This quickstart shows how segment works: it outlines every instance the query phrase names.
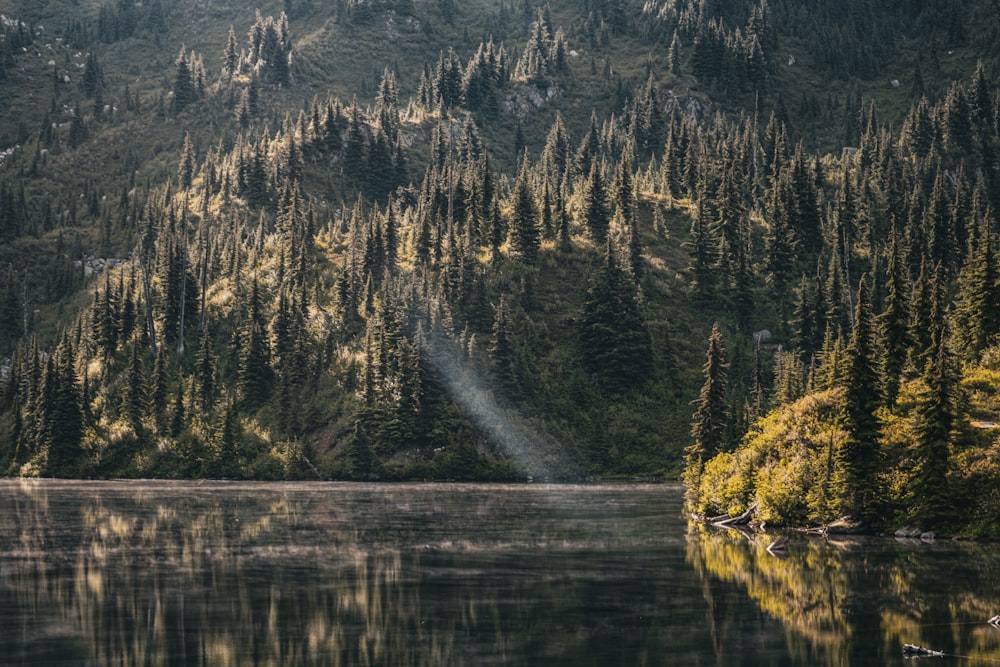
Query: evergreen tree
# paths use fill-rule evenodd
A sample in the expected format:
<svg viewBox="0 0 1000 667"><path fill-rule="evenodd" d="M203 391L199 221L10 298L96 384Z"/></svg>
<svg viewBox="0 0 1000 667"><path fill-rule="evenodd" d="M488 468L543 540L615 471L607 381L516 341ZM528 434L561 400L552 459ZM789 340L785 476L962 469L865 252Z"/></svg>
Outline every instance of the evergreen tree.
<svg viewBox="0 0 1000 667"><path fill-rule="evenodd" d="M530 176L528 167L527 156L523 157L512 195L513 203L509 227L511 252L527 264L534 264L537 260L540 244L540 235L539 218L529 180Z"/></svg>
<svg viewBox="0 0 1000 667"><path fill-rule="evenodd" d="M679 75L681 71L680 52L680 44L677 30L674 30L668 52L668 67L670 74L675 76Z"/></svg>
<svg viewBox="0 0 1000 667"><path fill-rule="evenodd" d="M190 134L186 132L180 161L178 169L178 180L181 187L187 189L191 187L195 171L195 159L194 152L191 141Z"/></svg>
<svg viewBox="0 0 1000 667"><path fill-rule="evenodd" d="M82 454L80 447L83 435L83 413L81 392L74 364L75 356L68 337L64 335L55 353L47 363L41 395L41 412L43 420L44 436L49 445L49 451L46 472L57 476L73 474Z"/></svg>
<svg viewBox="0 0 1000 667"><path fill-rule="evenodd" d="M925 389L919 398L915 412L916 420L916 441L914 445L917 461L912 482L912 493L914 518L921 520L927 528L935 528L954 515L948 479L950 451L958 418L955 402L957 388L943 331L939 331L934 337L938 342L936 355L927 364L923 374Z"/></svg>
<svg viewBox="0 0 1000 667"><path fill-rule="evenodd" d="M494 377L506 395L512 397L518 394L519 384L513 332L511 327L509 309L505 295L501 294L495 312L489 353L493 368Z"/></svg>
<svg viewBox="0 0 1000 667"><path fill-rule="evenodd" d="M223 72L227 77L232 78L239 70L239 64L240 54L237 39L235 34L234 27L230 25L226 46L224 50L222 58L223 62Z"/></svg>
<svg viewBox="0 0 1000 667"><path fill-rule="evenodd" d="M598 243L604 243L607 238L608 229L610 224L610 216L606 199L606 191L603 177L598 163L596 161L591 164L588 178L585 186L583 207L584 223L594 241Z"/></svg>
<svg viewBox="0 0 1000 667"><path fill-rule="evenodd" d="M969 361L975 361L980 354L1000 332L1000 269L993 246L994 240L989 228L988 212L980 223L980 230L958 279L959 292L955 318L957 326L955 330L957 347L963 359Z"/></svg>
<svg viewBox="0 0 1000 667"><path fill-rule="evenodd" d="M692 219L690 250L692 257L693 286L702 299L708 299L715 295L718 282L718 270L720 247L721 243L713 216L712 208L707 197L701 196Z"/></svg>
<svg viewBox="0 0 1000 667"><path fill-rule="evenodd" d="M893 224L888 251L888 259L886 293L883 311L878 318L884 341L884 357L883 366L885 382L885 400L889 404L895 401L910 344L909 327L909 312L908 289L903 260L895 225Z"/></svg>
<svg viewBox="0 0 1000 667"><path fill-rule="evenodd" d="M212 348L212 338L206 326L201 333L195 364L195 374L198 390L198 396L202 410L208 411L214 403L216 398L216 360Z"/></svg>
<svg viewBox="0 0 1000 667"><path fill-rule="evenodd" d="M178 114L198 98L198 91L196 77L196 73L192 71L192 63L183 46L175 63L176 67L176 74L173 93L173 111Z"/></svg>
<svg viewBox="0 0 1000 667"><path fill-rule="evenodd" d="M244 406L251 411L264 405L270 393L273 383L273 371L270 365L270 352L265 321L259 294L259 285L256 277L252 284L248 304L248 312L240 334L239 364L237 378L237 387Z"/></svg>
<svg viewBox="0 0 1000 667"><path fill-rule="evenodd" d="M695 404L696 408L693 415L692 432L694 443L686 449L689 466L702 464L726 449L725 434L729 420L728 391L728 375L729 365L726 360L725 350L719 324L715 323L710 334L705 364L702 369L705 380Z"/></svg>
<svg viewBox="0 0 1000 667"><path fill-rule="evenodd" d="M863 276L859 284L854 326L847 352L842 415L847 434L835 452L835 470L834 474L841 511L859 518L871 518L875 516L875 504L879 497L876 489L879 466L879 425L876 412L881 402L881 376L878 362L877 331L866 281Z"/></svg>
<svg viewBox="0 0 1000 667"><path fill-rule="evenodd" d="M142 421L147 406L146 383L142 358L138 341L133 340L130 353L129 362L126 371L122 409L134 432L138 434L142 432Z"/></svg>

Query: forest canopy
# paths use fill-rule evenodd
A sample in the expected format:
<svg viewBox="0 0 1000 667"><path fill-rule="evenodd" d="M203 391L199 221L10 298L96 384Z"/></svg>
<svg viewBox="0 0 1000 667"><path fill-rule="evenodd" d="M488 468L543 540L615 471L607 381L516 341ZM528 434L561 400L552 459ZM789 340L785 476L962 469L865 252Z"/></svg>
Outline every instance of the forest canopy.
<svg viewBox="0 0 1000 667"><path fill-rule="evenodd" d="M1000 20L983 1L822 3L593 0L583 2L288 0L247 8L216 2L39 3L22 0L0 25L0 470L15 475L162 477L515 480L685 476L690 510L708 514L756 509L761 521L820 524L847 514L876 526L902 519L987 534L996 531L998 353L1000 274L996 250L1000 204L1000 102L995 45Z"/></svg>

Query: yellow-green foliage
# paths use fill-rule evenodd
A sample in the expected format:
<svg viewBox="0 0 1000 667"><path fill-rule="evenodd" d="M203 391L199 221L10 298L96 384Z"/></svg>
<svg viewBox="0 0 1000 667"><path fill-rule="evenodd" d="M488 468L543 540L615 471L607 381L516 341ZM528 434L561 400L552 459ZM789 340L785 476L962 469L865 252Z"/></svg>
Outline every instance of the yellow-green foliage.
<svg viewBox="0 0 1000 667"><path fill-rule="evenodd" d="M837 424L837 405L840 395L839 389L809 395L768 415L750 432L736 452L720 454L705 464L694 499L693 510L707 515L742 512L754 502L758 506L756 515L761 520L772 523L801 523L827 519L828 455L844 435Z"/></svg>
<svg viewBox="0 0 1000 667"><path fill-rule="evenodd" d="M843 395L840 388L809 395L779 408L757 422L735 451L722 453L689 472L684 481L690 485L688 500L692 511L705 515L737 514L756 504L755 519L771 524L800 525L821 523L836 518L832 484L833 453L845 436L838 407ZM957 418L951 435L947 491L954 507L961 509L952 528L956 533L996 535L1000 530L1000 437L1000 428L986 428L984 422L1000 422L1000 350L990 349L980 363L963 368ZM879 409L880 470L878 496L887 521L909 521L919 500L914 494L916 475L921 465L921 451L914 445L919 441L917 408L928 390L926 384L918 378L901 382L895 404Z"/></svg>

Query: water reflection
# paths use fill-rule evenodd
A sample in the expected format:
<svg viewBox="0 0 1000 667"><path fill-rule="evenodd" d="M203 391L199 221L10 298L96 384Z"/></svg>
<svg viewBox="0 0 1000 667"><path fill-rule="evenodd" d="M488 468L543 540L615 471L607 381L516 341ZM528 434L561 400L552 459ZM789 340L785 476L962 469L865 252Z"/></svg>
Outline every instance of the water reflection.
<svg viewBox="0 0 1000 667"><path fill-rule="evenodd" d="M670 598L665 581L656 584L667 534L656 522L664 514L663 489L564 488L549 490L521 487L185 484L181 483L0 482L5 512L0 515L0 651L6 664L232 665L243 664L417 665L531 661L545 655L555 664L599 664L659 653L668 640L668 628L654 622Z"/></svg>
<svg viewBox="0 0 1000 667"><path fill-rule="evenodd" d="M712 665L903 665L903 642L976 658L961 664L994 664L1000 660L1000 632L984 621L1000 611L1000 566L993 546L948 543L904 544L887 539L830 541L792 536L781 559L767 551L768 539L687 525L680 518L681 491L678 487L409 485L122 483L0 480L0 662L12 665L377 665L520 664L572 665L645 664Z"/></svg>
<svg viewBox="0 0 1000 667"><path fill-rule="evenodd" d="M766 549L772 538L692 524L688 531L687 560L703 577L705 598L712 612L713 638L719 651L724 651L731 628L741 625L729 607L743 595L786 629L789 664L838 666L904 664L902 644L930 647L967 661L962 664L1000 664L1000 630L986 623L1000 608L1000 591L996 590L1000 565L994 545L964 544L949 542L926 543L877 538L791 536L781 558Z"/></svg>

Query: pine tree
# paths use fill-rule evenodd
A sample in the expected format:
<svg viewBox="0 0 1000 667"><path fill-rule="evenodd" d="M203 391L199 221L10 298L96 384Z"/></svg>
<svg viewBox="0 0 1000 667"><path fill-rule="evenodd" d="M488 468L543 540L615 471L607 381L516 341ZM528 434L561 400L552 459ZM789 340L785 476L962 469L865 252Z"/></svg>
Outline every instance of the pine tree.
<svg viewBox="0 0 1000 667"><path fill-rule="evenodd" d="M606 193L604 180L599 166L595 160L591 165L584 192L583 221L593 240L597 243L604 243L607 238L608 229L610 224L610 217L606 200Z"/></svg>
<svg viewBox="0 0 1000 667"><path fill-rule="evenodd" d="M791 180L784 171L773 187L769 210L769 218L765 230L764 247L765 253L764 268L769 282L779 303L785 302L782 296L786 291L792 278L795 268L797 240L795 236L788 204L794 198Z"/></svg>
<svg viewBox="0 0 1000 667"><path fill-rule="evenodd" d="M540 244L540 237L539 218L531 187L527 156L524 155L512 195L513 203L509 227L511 252L527 264L534 264L537 260Z"/></svg>
<svg viewBox="0 0 1000 667"><path fill-rule="evenodd" d="M207 327L202 330L195 363L195 374L198 390L198 396L202 410L207 412L215 402L216 396L216 360L212 348L212 338Z"/></svg>
<svg viewBox="0 0 1000 667"><path fill-rule="evenodd" d="M133 340L130 351L129 362L126 370L122 409L135 434L143 433L142 420L147 407L146 384L143 361L138 340Z"/></svg>
<svg viewBox="0 0 1000 667"><path fill-rule="evenodd" d="M187 189L191 187L195 171L195 159L193 146L192 146L190 134L186 132L178 169L178 180L181 187Z"/></svg>
<svg viewBox="0 0 1000 667"><path fill-rule="evenodd" d="M505 295L501 294L495 312L489 351L493 369L494 377L506 395L512 397L518 394L519 386L517 364L514 343L514 337L511 327L509 309Z"/></svg>
<svg viewBox="0 0 1000 667"><path fill-rule="evenodd" d="M936 354L928 363L923 373L925 389L919 398L915 412L916 420L916 439L914 446L917 462L912 483L912 493L914 518L926 522L925 527L934 528L953 515L952 502L948 479L950 449L954 439L954 432L958 419L955 402L957 388L943 330L933 336L938 341Z"/></svg>
<svg viewBox="0 0 1000 667"><path fill-rule="evenodd" d="M888 404L894 402L897 395L910 344L908 287L905 272L905 268L895 225L893 225L890 238L886 284L887 294L885 298L883 311L878 318L884 341L884 354L883 369L885 381L885 399Z"/></svg>
<svg viewBox="0 0 1000 667"><path fill-rule="evenodd" d="M83 419L82 398L74 363L75 356L68 337L64 335L55 353L47 363L42 390L42 409L44 436L49 445L49 451L46 472L58 476L73 473L82 454L80 446L83 435Z"/></svg>
<svg viewBox="0 0 1000 667"><path fill-rule="evenodd" d="M674 30L668 52L668 66L670 74L677 76L681 73L680 51L680 44L677 30Z"/></svg>
<svg viewBox="0 0 1000 667"><path fill-rule="evenodd" d="M990 230L988 212L983 218L976 239L958 279L959 292L955 318L957 325L955 330L957 349L965 361L974 361L1000 332L1000 314L997 309L1000 304L1000 269L993 246L994 241Z"/></svg>
<svg viewBox="0 0 1000 667"><path fill-rule="evenodd" d="M699 466L725 449L725 433L729 419L728 392L728 375L729 365L726 360L722 336L718 323L714 323L710 335L705 364L702 369L705 380L695 404L696 408L693 415L692 432L694 443L686 449L688 466Z"/></svg>
<svg viewBox="0 0 1000 667"><path fill-rule="evenodd" d="M692 257L693 286L702 299L708 299L715 295L718 282L718 270L720 247L721 243L713 216L712 208L707 198L703 196L698 199L698 204L692 220L690 250Z"/></svg>
<svg viewBox="0 0 1000 667"><path fill-rule="evenodd" d="M229 79L239 72L239 62L240 56L238 42L235 34L234 27L230 25L226 46L224 50L222 58L223 62L223 72Z"/></svg>
<svg viewBox="0 0 1000 667"><path fill-rule="evenodd" d="M270 352L265 321L259 294L259 285L255 276L252 285L247 306L248 312L240 334L239 364L237 374L237 388L243 404L249 410L254 410L264 405L273 385L274 375L270 363Z"/></svg>
<svg viewBox="0 0 1000 667"><path fill-rule="evenodd" d="M580 322L580 339L583 364L601 387L611 392L623 392L640 388L652 373L649 361L651 354L651 340L639 302L638 287L630 270L622 265L620 249L609 239L606 245L603 265L591 281Z"/></svg>
<svg viewBox="0 0 1000 667"><path fill-rule="evenodd" d="M835 452L835 479L841 511L859 518L869 518L873 516L878 495L876 487L879 467L879 426L877 411L882 399L880 392L881 383L876 336L877 332L866 281L863 276L859 285L854 325L847 351L846 372L842 410L844 425L847 435L841 442Z"/></svg>
<svg viewBox="0 0 1000 667"><path fill-rule="evenodd" d="M195 74L192 70L191 59L182 46L179 56L175 62L177 70L174 84L173 99L173 111L178 114L197 99L198 95Z"/></svg>

